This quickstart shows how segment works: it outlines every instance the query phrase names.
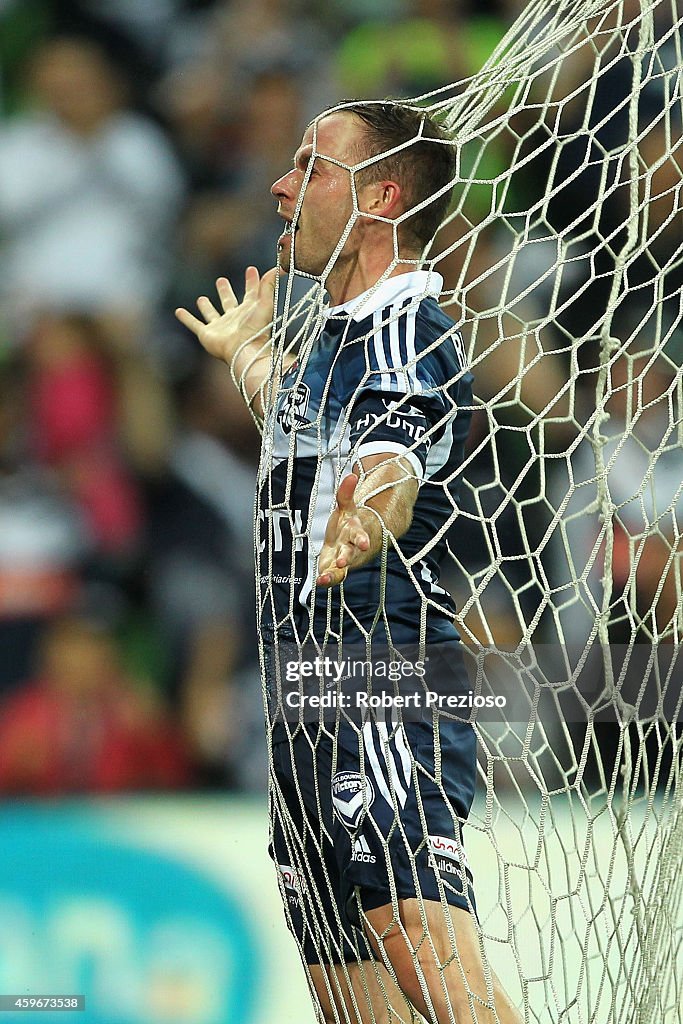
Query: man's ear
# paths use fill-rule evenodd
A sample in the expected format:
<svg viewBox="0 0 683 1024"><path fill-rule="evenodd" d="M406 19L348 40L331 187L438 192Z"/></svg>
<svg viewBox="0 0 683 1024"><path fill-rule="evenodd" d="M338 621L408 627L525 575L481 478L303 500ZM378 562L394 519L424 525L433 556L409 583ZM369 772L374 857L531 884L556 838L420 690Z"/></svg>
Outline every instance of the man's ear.
<svg viewBox="0 0 683 1024"><path fill-rule="evenodd" d="M402 194L400 185L394 181L385 180L371 183L364 189L362 199L359 195L359 203L360 213L365 212L378 216L390 218L396 217L401 210L401 204Z"/></svg>

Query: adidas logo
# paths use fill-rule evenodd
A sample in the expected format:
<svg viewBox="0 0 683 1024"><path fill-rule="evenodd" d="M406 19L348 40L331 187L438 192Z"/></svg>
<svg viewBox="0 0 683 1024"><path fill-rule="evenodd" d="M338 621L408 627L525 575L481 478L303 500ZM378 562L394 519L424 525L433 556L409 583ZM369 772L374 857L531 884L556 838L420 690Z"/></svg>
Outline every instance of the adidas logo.
<svg viewBox="0 0 683 1024"><path fill-rule="evenodd" d="M353 851L351 859L354 862L359 862L371 864L376 863L376 857L372 854L366 839L361 835L354 841Z"/></svg>

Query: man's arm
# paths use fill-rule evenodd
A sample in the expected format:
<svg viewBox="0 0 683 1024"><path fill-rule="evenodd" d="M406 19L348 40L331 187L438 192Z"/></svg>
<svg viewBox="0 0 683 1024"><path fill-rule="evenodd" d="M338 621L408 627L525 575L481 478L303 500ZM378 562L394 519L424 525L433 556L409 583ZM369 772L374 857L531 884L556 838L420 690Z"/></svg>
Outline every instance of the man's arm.
<svg viewBox="0 0 683 1024"><path fill-rule="evenodd" d="M418 491L418 483L413 469L408 461L393 454L378 454L361 458L362 479L354 472L343 479L337 492L337 504L328 521L324 542L320 555L317 585L325 589L342 583L349 571L361 567L376 558L382 551L385 531L397 539L409 528Z"/></svg>
<svg viewBox="0 0 683 1024"><path fill-rule="evenodd" d="M175 315L182 324L192 331L209 354L226 362L243 397L258 419L263 420L265 403L265 392L271 368L271 341L275 284L279 271L274 267L261 277L254 266L246 268L244 300L239 304L228 279L218 278L216 285L223 313L219 312L205 295L196 301L204 322L183 308L176 309Z"/></svg>

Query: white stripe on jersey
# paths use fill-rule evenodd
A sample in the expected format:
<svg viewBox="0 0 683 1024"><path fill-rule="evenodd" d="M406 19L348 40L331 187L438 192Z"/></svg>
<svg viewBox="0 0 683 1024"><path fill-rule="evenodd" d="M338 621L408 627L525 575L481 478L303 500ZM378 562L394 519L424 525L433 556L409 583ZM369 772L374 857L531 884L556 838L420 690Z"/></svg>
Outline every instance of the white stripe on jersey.
<svg viewBox="0 0 683 1024"><path fill-rule="evenodd" d="M391 365L398 370L402 365L402 359L400 351L400 341L399 318L392 318L389 323L389 333L391 357ZM408 393L409 389L408 376L404 371L396 372L396 388ZM402 321L405 322L405 317L401 317Z"/></svg>
<svg viewBox="0 0 683 1024"><path fill-rule="evenodd" d="M404 807L407 799L407 794L399 778L396 764L392 756L392 745L390 741L387 724L384 722L377 722L377 729L380 739L382 747L382 751L388 771L388 776L401 807Z"/></svg>
<svg viewBox="0 0 683 1024"><path fill-rule="evenodd" d="M385 454L393 453L401 456L407 460L411 466L418 481L422 481L423 477L423 473L422 466L416 454L407 447L397 442L387 441L382 441L366 442L361 444L356 451L356 455L357 459L361 459L367 456L378 454Z"/></svg>
<svg viewBox="0 0 683 1024"><path fill-rule="evenodd" d="M371 722L367 722L362 726L363 742L364 748L372 775L377 785L379 791L392 808L394 805L387 782L381 768L374 742Z"/></svg>
<svg viewBox="0 0 683 1024"><path fill-rule="evenodd" d="M407 800L407 792L399 776L397 765L393 757L394 745L389 737L387 724L380 722L376 723L378 738L382 748L383 759L387 767L387 773L383 772L376 748L372 722L366 722L362 728L364 748L368 759L368 764L379 791L390 806L394 806L392 795L392 789L400 806L404 807ZM401 727L394 735L401 736L400 744L396 744L407 789L411 784L410 757Z"/></svg>
<svg viewBox="0 0 683 1024"><path fill-rule="evenodd" d="M453 433L455 425L455 416L448 418L447 427L440 439L433 444L428 452L424 477L425 480L430 480L440 470L447 464L451 454L453 443Z"/></svg>
<svg viewBox="0 0 683 1024"><path fill-rule="evenodd" d="M382 335L384 316L384 311L379 310L373 314L373 339L374 353L378 368L381 372L380 379L380 390L384 390L388 391L392 390L391 381L392 377L384 348Z"/></svg>
<svg viewBox="0 0 683 1024"><path fill-rule="evenodd" d="M406 785L409 787L411 783L411 768L412 762L410 753L402 724L398 724L398 717L393 709L391 718L395 731L394 735L397 749L403 769Z"/></svg>
<svg viewBox="0 0 683 1024"><path fill-rule="evenodd" d="M447 594L446 590L439 586L433 573L430 569L425 559L420 560L421 571L420 576L426 582L430 584L430 589L432 593Z"/></svg>
<svg viewBox="0 0 683 1024"><path fill-rule="evenodd" d="M466 369L468 365L467 356L462 336L460 332L457 332L451 335L451 339L462 370Z"/></svg>
<svg viewBox="0 0 683 1024"><path fill-rule="evenodd" d="M417 369L417 356L415 343L418 306L412 305L403 320L405 326L406 340L406 359L407 371L411 386L409 390L413 393L420 393L424 391L423 383L419 379Z"/></svg>
<svg viewBox="0 0 683 1024"><path fill-rule="evenodd" d="M319 554L323 544L327 523L335 502L336 487L335 466L331 460L324 459L319 462L319 473L317 481L317 490L315 506L309 509L309 520L307 562L306 576L301 586L297 602L305 608L309 609L309 600L317 574Z"/></svg>
<svg viewBox="0 0 683 1024"><path fill-rule="evenodd" d="M373 349L378 368L381 373L379 385L380 390L395 391L408 394L418 394L425 390L417 371L418 362L415 343L418 305L412 304L408 309L402 309L398 306L388 307L373 314ZM404 361L400 349L401 334L405 337L406 356ZM388 327L389 340L388 348L383 336L383 327Z"/></svg>

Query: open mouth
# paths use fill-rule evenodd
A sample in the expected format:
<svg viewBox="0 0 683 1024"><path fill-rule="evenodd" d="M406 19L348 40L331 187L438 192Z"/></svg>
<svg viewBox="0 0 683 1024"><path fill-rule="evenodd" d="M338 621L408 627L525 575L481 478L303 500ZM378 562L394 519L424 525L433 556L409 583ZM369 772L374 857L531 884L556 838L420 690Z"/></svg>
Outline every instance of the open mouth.
<svg viewBox="0 0 683 1024"><path fill-rule="evenodd" d="M284 229L278 241L278 250L281 251L284 245L286 240L291 238L298 230L298 224L295 228L292 221L285 221Z"/></svg>

